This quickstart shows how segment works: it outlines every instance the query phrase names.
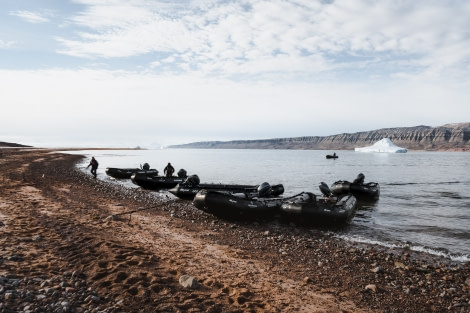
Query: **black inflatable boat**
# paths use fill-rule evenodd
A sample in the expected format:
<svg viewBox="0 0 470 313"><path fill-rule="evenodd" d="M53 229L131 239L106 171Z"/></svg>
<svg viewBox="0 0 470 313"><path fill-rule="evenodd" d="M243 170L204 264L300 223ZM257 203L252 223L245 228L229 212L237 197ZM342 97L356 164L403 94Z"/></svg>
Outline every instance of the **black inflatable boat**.
<svg viewBox="0 0 470 313"><path fill-rule="evenodd" d="M147 170L145 171L140 168L112 168L108 167L105 171L108 176L119 179L130 179L132 175L138 172L142 171L146 173L148 175L158 175L158 170L153 169Z"/></svg>
<svg viewBox="0 0 470 313"><path fill-rule="evenodd" d="M331 186L331 192L335 195L347 194L350 193L360 200L377 200L380 195L380 187L379 183L374 182L364 183L364 174L360 173L354 181L350 182L345 180L341 180L334 182Z"/></svg>
<svg viewBox="0 0 470 313"><path fill-rule="evenodd" d="M227 184L220 184L216 183L214 184L200 183L199 177L196 175L190 175L185 181L170 189L169 192L182 199L187 200L193 200L195 196L199 191L204 189L207 190L216 191L221 193L234 194L238 193L244 195L249 198L260 196L261 197L272 197L281 195L284 191L284 188L282 184L274 185L272 186L266 182L259 185L249 185Z"/></svg>
<svg viewBox="0 0 470 313"><path fill-rule="evenodd" d="M291 220L300 224L330 225L335 224L335 225L349 223L356 213L357 207L357 199L351 194L345 194L338 196L333 195L325 183L321 183L320 188L323 195L319 197L310 192L304 192L298 195L285 200L280 207L281 217L283 219Z"/></svg>
<svg viewBox="0 0 470 313"><path fill-rule="evenodd" d="M182 169L178 172L178 176L158 176L158 171L156 175L148 174L142 171L134 173L131 177L132 182L137 185L145 189L153 190L157 190L166 189L172 188L186 180L186 171Z"/></svg>
<svg viewBox="0 0 470 313"><path fill-rule="evenodd" d="M282 203L282 198L260 198L248 197L243 194L235 194L210 190L202 189L194 196L193 203L196 208L220 217L234 218L260 216L276 216Z"/></svg>

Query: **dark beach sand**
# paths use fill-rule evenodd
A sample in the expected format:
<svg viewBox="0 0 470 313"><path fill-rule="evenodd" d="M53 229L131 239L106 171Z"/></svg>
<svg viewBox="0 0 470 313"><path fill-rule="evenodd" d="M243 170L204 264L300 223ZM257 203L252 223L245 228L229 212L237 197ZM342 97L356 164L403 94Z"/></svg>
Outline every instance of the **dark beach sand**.
<svg viewBox="0 0 470 313"><path fill-rule="evenodd" d="M470 312L470 264L455 263L448 260L404 250L389 251L380 247L351 244L312 228L307 229L272 221L225 221L199 211L188 202L163 197L158 199L149 191L124 189L114 184L98 180L75 169L74 164L82 157L35 149L6 149L0 152L0 312L307 312ZM197 287L184 287L179 283L182 275L189 275L197 281Z"/></svg>

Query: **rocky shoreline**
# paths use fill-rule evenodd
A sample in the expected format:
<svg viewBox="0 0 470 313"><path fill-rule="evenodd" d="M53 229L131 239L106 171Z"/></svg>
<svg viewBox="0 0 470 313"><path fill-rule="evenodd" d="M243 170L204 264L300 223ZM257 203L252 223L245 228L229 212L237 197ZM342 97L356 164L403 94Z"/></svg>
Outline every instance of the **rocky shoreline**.
<svg viewBox="0 0 470 313"><path fill-rule="evenodd" d="M330 232L271 221L233 221L221 220L197 210L188 202L171 198L166 194L137 189L127 189L113 183L94 179L73 167L81 156L60 154L47 150L7 149L1 154L0 165L0 312L411 312L470 312L470 264L406 250L389 250L382 247L345 242Z"/></svg>

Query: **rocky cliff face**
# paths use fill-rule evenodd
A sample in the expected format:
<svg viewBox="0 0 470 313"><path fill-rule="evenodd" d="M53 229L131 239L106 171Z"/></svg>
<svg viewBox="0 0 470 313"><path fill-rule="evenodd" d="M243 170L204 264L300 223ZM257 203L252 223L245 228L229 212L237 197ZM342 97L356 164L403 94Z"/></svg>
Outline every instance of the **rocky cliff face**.
<svg viewBox="0 0 470 313"><path fill-rule="evenodd" d="M396 128L389 128L370 131L347 134L347 133L323 137L315 136L310 136L290 138L283 138L259 140L243 140L222 142L218 141L192 143L183 145L172 146L169 148L199 148L222 149L300 149L323 150L351 150L357 147L362 147L371 145L384 138L389 138L395 145L412 150L424 150L435 151L439 150L462 151L470 151L470 123L461 123L457 124L449 124L437 127L423 126Z"/></svg>
<svg viewBox="0 0 470 313"><path fill-rule="evenodd" d="M23 145L15 143L1 142L0 143L0 148L4 147L7 148L7 147L10 148L15 148L26 147L30 147L32 146Z"/></svg>

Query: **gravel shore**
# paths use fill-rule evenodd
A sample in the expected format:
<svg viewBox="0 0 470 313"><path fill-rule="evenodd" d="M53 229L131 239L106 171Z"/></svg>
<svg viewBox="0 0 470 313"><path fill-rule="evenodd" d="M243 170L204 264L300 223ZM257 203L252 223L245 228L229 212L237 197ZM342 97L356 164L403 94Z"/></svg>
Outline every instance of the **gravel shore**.
<svg viewBox="0 0 470 313"><path fill-rule="evenodd" d="M74 168L82 156L62 154L43 149L0 149L0 312L300 312L470 312L470 265L407 250L391 250L372 245L356 244L339 239L331 232L270 220L235 221L222 220L198 210L189 202L177 199L166 194L137 189L126 189L112 182L96 180Z"/></svg>

